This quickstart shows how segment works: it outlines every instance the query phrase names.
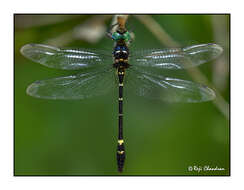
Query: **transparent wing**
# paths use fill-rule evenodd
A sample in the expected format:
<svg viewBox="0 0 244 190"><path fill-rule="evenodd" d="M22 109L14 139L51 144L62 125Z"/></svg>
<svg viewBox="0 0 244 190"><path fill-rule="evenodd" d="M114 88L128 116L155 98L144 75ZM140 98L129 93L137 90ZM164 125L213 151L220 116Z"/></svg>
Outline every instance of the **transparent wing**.
<svg viewBox="0 0 244 190"><path fill-rule="evenodd" d="M215 98L215 94L213 90L203 85L189 81L174 78L164 77L160 75L156 75L151 73L146 73L143 71L139 71L141 70L134 66L128 69L125 76L125 92L132 92L139 96L143 96L149 98L155 99L159 99L163 101L174 102L187 102L191 103L198 102L202 102L212 100Z"/></svg>
<svg viewBox="0 0 244 190"><path fill-rule="evenodd" d="M83 99L104 94L108 92L114 84L114 73L111 69L103 71L95 72L80 73L75 75L68 76L39 81L32 83L27 89L27 94L38 98L53 99Z"/></svg>
<svg viewBox="0 0 244 190"><path fill-rule="evenodd" d="M182 69L197 66L204 63L212 60L219 56L222 52L223 51L222 47L216 44L198 44L200 45L195 45L183 48L161 49L148 50L131 52L131 59L132 65L135 65L145 67L151 67L165 69Z"/></svg>
<svg viewBox="0 0 244 190"><path fill-rule="evenodd" d="M53 68L67 70L76 70L84 68L92 67L97 66L102 66L106 65L111 64L112 60L112 54L109 55L101 50L97 50L75 49L63 48L63 49L47 45L39 44L26 44L20 50L23 55L27 58L33 61L41 64L48 67Z"/></svg>

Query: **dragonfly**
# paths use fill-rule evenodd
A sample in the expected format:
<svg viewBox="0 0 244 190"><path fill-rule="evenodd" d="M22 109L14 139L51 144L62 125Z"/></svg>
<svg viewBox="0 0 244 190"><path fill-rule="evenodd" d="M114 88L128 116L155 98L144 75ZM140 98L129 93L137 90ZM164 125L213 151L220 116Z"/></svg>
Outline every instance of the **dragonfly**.
<svg viewBox="0 0 244 190"><path fill-rule="evenodd" d="M116 88L119 92L118 99L118 126L117 163L118 171L122 173L125 160L125 148L123 134L123 91L129 91L137 95L169 102L183 102L192 103L210 101L215 98L215 94L213 90L205 85L182 79L170 77L160 74L161 71L178 70L182 70L197 66L215 59L221 54L223 50L221 46L213 43L201 44L180 48L153 49L129 51L129 45L131 42L131 34L124 28L108 33L108 35L115 43L112 53L102 50L92 50L81 48L60 48L48 45L40 44L27 44L22 47L20 51L26 58L50 68L65 70L74 70L79 72L75 74L67 76L37 81L29 85L27 89L27 94L36 98L53 99L60 99L64 100L69 99L84 99L106 94L112 89Z"/></svg>

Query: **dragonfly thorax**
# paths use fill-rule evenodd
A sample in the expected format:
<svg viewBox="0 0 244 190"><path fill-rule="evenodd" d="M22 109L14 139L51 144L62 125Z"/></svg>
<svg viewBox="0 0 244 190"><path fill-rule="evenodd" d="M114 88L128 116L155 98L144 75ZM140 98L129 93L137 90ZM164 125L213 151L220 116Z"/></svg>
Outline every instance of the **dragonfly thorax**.
<svg viewBox="0 0 244 190"><path fill-rule="evenodd" d="M124 67L124 68L128 68L129 66L128 62L129 52L128 47L124 44L119 44L117 43L115 47L113 52L114 60L114 64L113 64L115 68Z"/></svg>

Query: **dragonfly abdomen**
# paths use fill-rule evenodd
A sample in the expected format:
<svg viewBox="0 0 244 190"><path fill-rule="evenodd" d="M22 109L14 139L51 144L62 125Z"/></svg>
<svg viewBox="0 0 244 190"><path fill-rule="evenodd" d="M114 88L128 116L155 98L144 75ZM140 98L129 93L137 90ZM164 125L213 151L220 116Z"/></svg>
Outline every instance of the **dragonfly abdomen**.
<svg viewBox="0 0 244 190"><path fill-rule="evenodd" d="M125 158L125 152L123 136L123 85L125 70L125 68L118 68L119 87L119 99L118 97L119 107L118 124L119 125L118 132L118 138L117 155L117 159L118 171L121 172L122 172L124 164Z"/></svg>

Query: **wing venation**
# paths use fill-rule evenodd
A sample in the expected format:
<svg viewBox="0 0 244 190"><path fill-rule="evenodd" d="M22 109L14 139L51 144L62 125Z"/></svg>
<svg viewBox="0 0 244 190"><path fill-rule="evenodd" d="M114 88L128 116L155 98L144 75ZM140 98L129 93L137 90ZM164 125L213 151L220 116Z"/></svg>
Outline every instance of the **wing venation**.
<svg viewBox="0 0 244 190"><path fill-rule="evenodd" d="M95 66L98 67L102 67L106 65L111 64L112 60L112 56L108 54L101 50L74 49L66 48L58 48L53 46L40 44L26 44L20 50L23 55L27 58L33 61L41 64L47 67L65 70L77 70L85 68L90 68Z"/></svg>
<svg viewBox="0 0 244 190"><path fill-rule="evenodd" d="M146 67L165 69L183 69L193 67L213 60L219 56L222 52L223 51L222 47L216 44L198 44L200 45L195 45L183 48L156 49L151 50L139 51L132 52L131 59L132 64L137 66Z"/></svg>

